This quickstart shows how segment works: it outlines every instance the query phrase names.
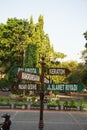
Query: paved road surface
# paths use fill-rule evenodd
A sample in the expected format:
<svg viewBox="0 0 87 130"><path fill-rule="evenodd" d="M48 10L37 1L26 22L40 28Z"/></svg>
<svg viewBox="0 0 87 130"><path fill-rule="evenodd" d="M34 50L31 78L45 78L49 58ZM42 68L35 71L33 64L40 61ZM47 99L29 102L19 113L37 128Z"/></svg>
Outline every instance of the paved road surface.
<svg viewBox="0 0 87 130"><path fill-rule="evenodd" d="M82 113L78 112L61 112L57 111L59 112L51 111L44 111L44 129L42 130L87 130L87 113L83 112ZM14 111L10 111L0 110L0 122L2 122L2 120L1 115L6 112L8 112L11 116L12 123L11 130L40 130L38 129L39 117L39 111L17 111L19 110Z"/></svg>

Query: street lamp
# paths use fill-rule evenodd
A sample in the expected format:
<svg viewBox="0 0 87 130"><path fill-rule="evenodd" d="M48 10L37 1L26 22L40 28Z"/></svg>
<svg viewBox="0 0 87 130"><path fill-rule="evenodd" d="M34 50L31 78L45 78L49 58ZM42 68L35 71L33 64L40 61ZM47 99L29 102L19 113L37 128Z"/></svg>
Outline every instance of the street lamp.
<svg viewBox="0 0 87 130"><path fill-rule="evenodd" d="M40 94L40 112L39 125L39 130L43 130L44 124L43 119L43 115L44 101L44 72L45 64L44 59L45 61L45 57L46 56L42 55L41 68L41 80L40 78L41 83Z"/></svg>

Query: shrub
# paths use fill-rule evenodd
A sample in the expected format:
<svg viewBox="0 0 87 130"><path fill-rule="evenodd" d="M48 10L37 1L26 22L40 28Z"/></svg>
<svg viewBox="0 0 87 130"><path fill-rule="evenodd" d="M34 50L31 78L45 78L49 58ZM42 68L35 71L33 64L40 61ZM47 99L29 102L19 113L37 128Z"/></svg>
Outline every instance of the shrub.
<svg viewBox="0 0 87 130"><path fill-rule="evenodd" d="M0 103L3 104L10 104L10 98L9 97L5 97L1 96L0 99Z"/></svg>
<svg viewBox="0 0 87 130"><path fill-rule="evenodd" d="M0 103L2 103L4 99L1 95L0 99Z"/></svg>
<svg viewBox="0 0 87 130"><path fill-rule="evenodd" d="M56 100L56 103L59 107L61 104L60 100Z"/></svg>
<svg viewBox="0 0 87 130"><path fill-rule="evenodd" d="M83 98L81 98L80 101L80 106L84 105L83 104Z"/></svg>
<svg viewBox="0 0 87 130"><path fill-rule="evenodd" d="M27 96L24 96L23 99L24 102L28 101L27 100Z"/></svg>
<svg viewBox="0 0 87 130"><path fill-rule="evenodd" d="M71 100L70 104L71 108L73 106L77 107L78 104L77 104L76 100L72 99L74 100Z"/></svg>
<svg viewBox="0 0 87 130"><path fill-rule="evenodd" d="M62 105L65 106L70 106L70 105L68 101L69 100L65 100L64 104Z"/></svg>
<svg viewBox="0 0 87 130"><path fill-rule="evenodd" d="M52 102L50 98L48 100L47 98L47 103L48 105L52 103L50 102Z"/></svg>
<svg viewBox="0 0 87 130"><path fill-rule="evenodd" d="M36 97L34 95L32 98L32 102L34 103L36 99Z"/></svg>

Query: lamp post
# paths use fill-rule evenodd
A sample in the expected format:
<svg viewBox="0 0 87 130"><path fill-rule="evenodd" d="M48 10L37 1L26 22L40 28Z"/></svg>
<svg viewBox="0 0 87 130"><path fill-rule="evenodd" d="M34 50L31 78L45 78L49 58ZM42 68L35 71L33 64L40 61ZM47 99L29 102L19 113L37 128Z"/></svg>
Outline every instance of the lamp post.
<svg viewBox="0 0 87 130"><path fill-rule="evenodd" d="M43 130L44 125L43 118L43 114L44 100L44 70L45 64L44 59L45 61L45 57L46 56L42 55L41 68L41 80L40 78L41 83L40 94L40 111L39 124L39 130Z"/></svg>

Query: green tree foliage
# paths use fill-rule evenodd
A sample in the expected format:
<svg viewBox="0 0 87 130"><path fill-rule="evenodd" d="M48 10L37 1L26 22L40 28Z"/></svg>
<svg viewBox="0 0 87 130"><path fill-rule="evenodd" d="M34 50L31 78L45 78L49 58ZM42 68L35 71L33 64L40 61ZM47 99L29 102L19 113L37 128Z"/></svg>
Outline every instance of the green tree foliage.
<svg viewBox="0 0 87 130"><path fill-rule="evenodd" d="M71 83L83 84L85 88L86 86L87 88L87 79L86 81L87 77L87 66L81 63L79 63L75 70L73 70L71 74L65 79L66 82Z"/></svg>
<svg viewBox="0 0 87 130"><path fill-rule="evenodd" d="M70 67L72 71L73 68L72 67L73 67L75 68L74 69L71 74L65 79L66 82L71 83L78 83L83 84L86 88L87 86L87 63L86 65L87 61L87 42L85 45L85 48L82 52L82 57L81 58L83 59L83 63L79 63L77 67L74 67L73 65L73 63ZM83 34L85 39L87 40L87 31Z"/></svg>
<svg viewBox="0 0 87 130"><path fill-rule="evenodd" d="M83 71L82 76L82 84L83 82L86 88L87 86L87 66L86 66Z"/></svg>
<svg viewBox="0 0 87 130"><path fill-rule="evenodd" d="M82 52L82 57L81 57L83 60L83 62L84 60L87 65L87 42L85 44L85 48ZM84 37L86 40L87 41L87 31L83 34L84 36Z"/></svg>
<svg viewBox="0 0 87 130"><path fill-rule="evenodd" d="M1 36L0 41L0 48L1 46L0 55L0 62L1 60L3 67L4 65L7 66L7 70L11 65L16 65L14 64L18 65L18 58L20 59L22 53L23 47L24 49L25 39L26 29L25 29L28 23L27 21L23 20L19 20L15 18L13 19L8 19L7 23L3 25L1 23L0 27L1 33L0 38Z"/></svg>
<svg viewBox="0 0 87 130"><path fill-rule="evenodd" d="M23 67L32 67L30 68L34 67L35 69L37 62L37 46L34 44L29 44L26 50L25 57L25 66Z"/></svg>
<svg viewBox="0 0 87 130"><path fill-rule="evenodd" d="M16 67L20 66L21 67L40 67L40 59L42 54L44 53L46 54L47 52L47 62L49 58L48 58L52 50L50 42L49 37L44 31L44 22L43 17L44 16L40 15L36 24L34 23L32 15L30 18L30 21L23 19L12 18L8 18L6 24L0 24L0 64L1 68L4 68L4 73L6 73L6 77L5 75L6 80L10 81L14 83L15 81L15 77L13 73L13 69ZM2 69L0 70L3 71Z"/></svg>
<svg viewBox="0 0 87 130"><path fill-rule="evenodd" d="M84 33L83 34L84 36L87 41L87 31Z"/></svg>
<svg viewBox="0 0 87 130"><path fill-rule="evenodd" d="M72 72L67 78L66 81L69 83L81 83L81 71L82 67L81 69L82 66L83 65L79 66L74 70Z"/></svg>
<svg viewBox="0 0 87 130"><path fill-rule="evenodd" d="M75 63L67 64L69 63L53 64L50 61L51 56L53 57L54 61L57 61L59 57L60 58L62 59L66 57L66 56L64 53L60 52L55 52L53 47L50 41L49 35L44 33L44 20L42 15L41 14L38 18L38 22L36 23L35 24L32 16L31 16L29 21L25 19L9 18L8 19L6 23L7 24L0 24L0 68L3 68L4 68L4 73L6 73L5 79L10 83L10 86L18 81L16 77L13 72L14 68L19 66L22 67L41 67L40 64L41 57L44 52L45 55L46 69L50 67L65 67L70 69L74 69L76 65ZM59 83L57 82L61 82L67 77L62 77L52 77L53 81ZM2 72L3 70L1 69L0 69ZM48 78L50 77L48 76L47 76Z"/></svg>

